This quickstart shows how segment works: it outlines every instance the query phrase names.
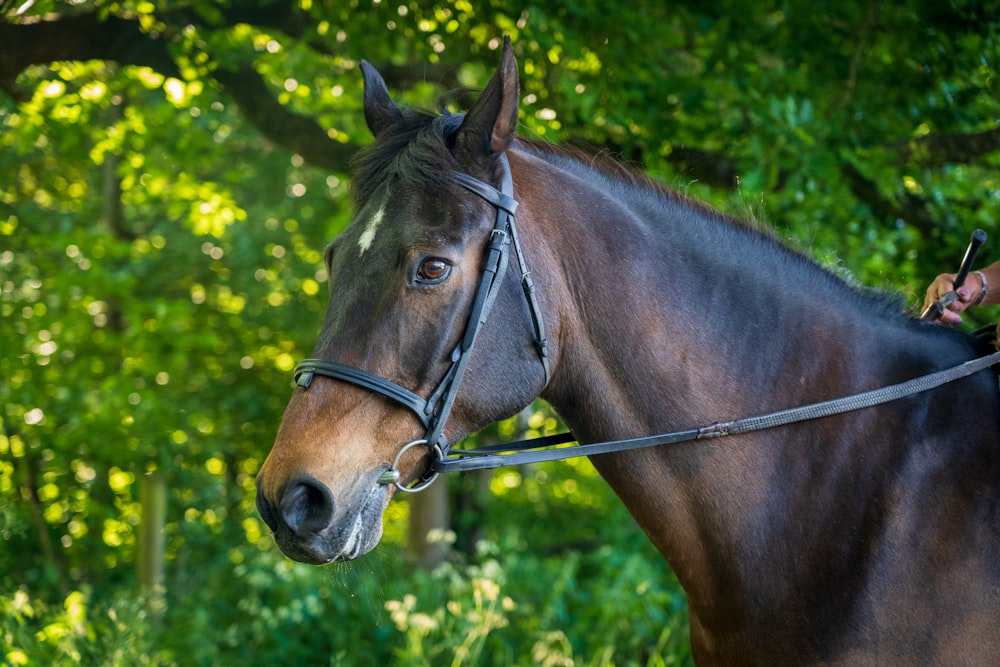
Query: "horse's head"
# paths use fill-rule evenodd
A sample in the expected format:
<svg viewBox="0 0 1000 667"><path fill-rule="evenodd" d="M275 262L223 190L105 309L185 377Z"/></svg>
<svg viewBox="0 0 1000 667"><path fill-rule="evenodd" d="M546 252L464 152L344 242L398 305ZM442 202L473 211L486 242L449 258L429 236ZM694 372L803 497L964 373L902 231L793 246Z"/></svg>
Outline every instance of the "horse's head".
<svg viewBox="0 0 1000 667"><path fill-rule="evenodd" d="M422 476L429 464L430 446L413 446L396 459L407 443L429 436L436 426L443 428L442 441L452 442L491 422L515 413L537 396L545 380L533 341L534 330L513 270L489 298L493 311L458 378L464 377L445 425L420 415L420 402L426 400L442 412L436 397L444 379L454 376L456 355L479 294L498 208L455 180L462 173L498 186L505 170L504 153L513 139L517 118L518 76L510 45L505 41L501 65L483 93L465 116L421 114L395 106L379 73L363 63L365 118L376 141L358 155L352 184L357 213L351 225L328 247L325 257L332 287L328 311L311 363L349 369L416 398L416 406L335 373L309 372L292 394L272 450L257 477L258 507L283 551L294 559L314 563L354 558L374 548L382 534L382 512L398 488ZM400 474L399 486L381 480L390 466Z"/></svg>

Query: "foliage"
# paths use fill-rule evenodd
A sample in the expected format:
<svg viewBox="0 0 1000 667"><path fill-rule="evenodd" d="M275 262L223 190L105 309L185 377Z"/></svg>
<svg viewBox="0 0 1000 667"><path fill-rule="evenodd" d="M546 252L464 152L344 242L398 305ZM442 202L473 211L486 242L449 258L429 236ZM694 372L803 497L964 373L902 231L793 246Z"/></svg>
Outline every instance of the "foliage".
<svg viewBox="0 0 1000 667"><path fill-rule="evenodd" d="M612 153L671 185L729 211L764 219L781 237L870 286L903 292L914 304L931 276L956 264L973 226L994 232L998 202L1000 20L995 2L751 3L612 3L590 0L522 5L503 0L228 2L153 3L128 1L0 3L0 424L0 615L0 649L11 664L187 664L303 662L418 664L658 665L687 660L682 592L660 559L585 461L497 472L490 484L494 500L473 519L461 516L454 561L434 573L412 572L401 552L407 505L394 503L382 551L352 566L318 569L289 564L274 549L253 509L253 477L265 456L288 395L292 365L309 352L326 308L322 248L350 220L348 157L368 139L360 108L359 59L374 61L403 101L466 105L462 87L482 87L495 65L499 35L512 34L522 74L521 134ZM165 612L141 596L135 575L141 487L148 474L168 481ZM480 522L485 540L463 540Z"/></svg>
<svg viewBox="0 0 1000 667"><path fill-rule="evenodd" d="M222 532L227 544L243 542L224 558L213 557L210 545L191 545L188 552L204 558L194 580L169 589L167 611L159 623L151 618L141 598L122 593L111 599L92 592L72 592L62 604L34 598L22 589L0 599L3 614L13 621L0 635L0 647L11 664L57 664L63 662L114 665L210 665L240 661L250 664L323 661L333 665L357 665L362 651L365 663L396 665L650 665L683 664L688 655L683 596L666 567L620 506L608 502L606 490L590 466L577 462L571 471L551 463L528 471L523 485L534 488L517 501L511 480L497 481L511 497L512 505L496 512L520 512L527 520L514 529L495 531L474 550L431 572L412 572L394 540L363 561L320 569L288 562L259 531L242 540ZM586 550L559 543L548 528L554 511L567 521L580 517L579 504L594 508L580 534L602 540ZM531 498L547 488L565 488L570 485L576 502L570 507L549 507L543 520ZM406 516L397 512L388 530L399 533ZM556 476L571 474L555 485ZM177 572L179 579L196 573Z"/></svg>

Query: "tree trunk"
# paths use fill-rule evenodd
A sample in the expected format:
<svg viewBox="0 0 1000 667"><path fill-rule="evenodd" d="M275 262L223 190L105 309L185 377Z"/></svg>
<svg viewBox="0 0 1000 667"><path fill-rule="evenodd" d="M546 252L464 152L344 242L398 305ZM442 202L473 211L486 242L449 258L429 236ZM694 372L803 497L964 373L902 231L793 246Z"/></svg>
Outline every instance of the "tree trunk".
<svg viewBox="0 0 1000 667"><path fill-rule="evenodd" d="M165 608L164 589L165 534L167 497L166 485L162 475L156 472L149 472L140 478L140 501L142 509L137 557L138 563L138 576L140 592L144 597L146 609L151 620L155 622L159 620Z"/></svg>
<svg viewBox="0 0 1000 667"><path fill-rule="evenodd" d="M408 549L423 569L431 571L446 560L451 545L445 538L450 528L450 516L448 500L448 480L446 475L441 475L435 483L422 491L409 496L410 506L410 514L408 528Z"/></svg>

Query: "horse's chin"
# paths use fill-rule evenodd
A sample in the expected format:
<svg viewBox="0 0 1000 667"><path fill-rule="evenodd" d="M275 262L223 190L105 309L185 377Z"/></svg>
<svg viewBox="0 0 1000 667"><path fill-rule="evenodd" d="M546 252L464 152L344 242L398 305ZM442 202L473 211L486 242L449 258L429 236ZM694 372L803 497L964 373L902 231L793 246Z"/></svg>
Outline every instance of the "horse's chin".
<svg viewBox="0 0 1000 667"><path fill-rule="evenodd" d="M377 546L383 534L382 516L390 498L384 487L373 488L338 519L326 529L306 536L298 535L285 531L275 532L275 539L282 552L291 559L308 564L321 565L333 562L353 560L369 552Z"/></svg>

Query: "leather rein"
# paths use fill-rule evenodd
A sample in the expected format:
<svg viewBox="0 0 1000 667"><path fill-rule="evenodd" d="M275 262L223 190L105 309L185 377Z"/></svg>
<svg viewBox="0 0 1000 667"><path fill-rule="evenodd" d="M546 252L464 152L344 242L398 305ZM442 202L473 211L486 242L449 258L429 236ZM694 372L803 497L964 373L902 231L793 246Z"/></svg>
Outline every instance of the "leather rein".
<svg viewBox="0 0 1000 667"><path fill-rule="evenodd" d="M500 189L462 173L452 174L453 182L483 199L496 209L496 218L488 241L482 277L475 294L464 334L450 356L451 364L433 392L426 399L396 383L359 368L315 358L305 359L295 367L294 376L297 385L307 389L316 375L350 383L380 394L410 409L427 429L424 437L406 444L397 454L392 464L379 478L379 484L394 485L402 492L416 492L427 488L441 473L467 471L567 459L747 433L867 408L933 389L1000 363L1000 352L995 353L901 383L846 397L756 416L658 435L562 447L557 446L577 441L571 432L474 449L452 449L444 435L444 427L458 393L478 333L486 321L504 279L513 251L521 273L521 287L531 314L535 348L544 370L544 388L550 381L550 365L543 321L533 285L518 239L514 220L517 203L514 199L512 178L506 154L499 159L503 170ZM430 451L431 461L426 471L413 486L402 486L399 463L406 450L425 445Z"/></svg>

